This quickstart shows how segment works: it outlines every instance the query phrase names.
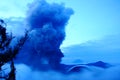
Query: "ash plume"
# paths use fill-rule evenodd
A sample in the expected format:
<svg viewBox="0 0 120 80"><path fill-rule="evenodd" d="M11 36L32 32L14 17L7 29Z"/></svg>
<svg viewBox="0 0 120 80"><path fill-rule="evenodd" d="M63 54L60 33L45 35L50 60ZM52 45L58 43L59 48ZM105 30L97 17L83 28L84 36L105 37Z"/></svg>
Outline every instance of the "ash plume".
<svg viewBox="0 0 120 80"><path fill-rule="evenodd" d="M63 5L62 4L58 4L54 3L50 4L43 0L39 1L37 1L32 3L29 7L29 9L27 15L28 15L26 19L28 27L29 25L31 29L32 30L30 35L30 39L28 43L27 42L26 47L23 51L24 55L27 55L28 59L25 63L26 63L33 66L34 65L36 65L40 67L38 68L42 67L43 64L49 64L49 67L54 69L58 68L62 57L64 56L60 49L60 45L61 45L65 37L65 27L68 22L68 21L70 17L73 13L73 10L71 8L67 8ZM32 63L29 63L29 59L30 61ZM44 67L45 69L45 66Z"/></svg>

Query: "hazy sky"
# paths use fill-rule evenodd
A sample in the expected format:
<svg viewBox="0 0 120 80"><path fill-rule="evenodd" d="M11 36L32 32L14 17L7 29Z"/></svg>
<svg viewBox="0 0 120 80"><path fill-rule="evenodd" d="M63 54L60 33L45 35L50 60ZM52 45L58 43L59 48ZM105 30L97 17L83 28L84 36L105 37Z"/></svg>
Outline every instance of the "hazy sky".
<svg viewBox="0 0 120 80"><path fill-rule="evenodd" d="M62 3L62 2L64 3L66 7L71 7L74 11L74 15L72 15L66 28L66 37L65 41L64 41L62 46L67 46L76 44L85 43L86 41L100 39L106 36L111 35L120 34L120 0L46 0L49 2L53 2ZM25 17L27 9L28 3L29 3L34 0L2 0L0 3L0 18L3 18L8 17L6 18L13 17Z"/></svg>
<svg viewBox="0 0 120 80"><path fill-rule="evenodd" d="M46 0L49 2L64 3L66 7L69 7L73 9L74 10L74 14L71 17L67 26L66 27L66 38L62 45L62 53L63 51L65 57L63 59L62 57L62 62L66 64L70 64L77 63L75 64L82 63L93 62L102 60L102 61L114 63L119 63L120 59L120 33L120 0ZM7 18L16 17L19 19L18 17L22 17L24 18L27 14L27 10L29 3L33 1L34 0L0 0L0 18L4 18L3 19ZM32 71L34 70L29 67L30 66L22 65L21 64L16 66L17 78L19 80L27 80L28 78L32 80L46 79L46 75L49 80L52 80L51 77L55 80L59 80L54 78L66 79L69 80L72 78L74 79L76 77L76 74L71 77L68 78L64 76L60 77L62 76L58 74L54 76L53 75L57 73L50 74L52 73L48 73L47 75L38 71ZM102 70L101 74L99 74L99 69L97 70L93 68L93 72L92 72L89 74L83 75L85 78L89 78L91 80L98 80L98 78L92 79L91 74L96 73L100 75L102 75L101 78L102 76L101 80L115 80L117 76L119 79L119 73L120 67L111 69L105 69L108 71ZM21 28L12 28L15 29L19 34ZM79 80L79 78L80 78L78 74L78 79L75 80ZM114 77L115 75L115 79L110 77ZM74 45L75 46L70 46L70 45ZM95 76L96 74L92 76L96 77ZM98 72L94 72L95 70ZM107 78L108 76L108 79L104 79ZM66 47L68 48L63 48ZM83 78L82 76L80 77Z"/></svg>

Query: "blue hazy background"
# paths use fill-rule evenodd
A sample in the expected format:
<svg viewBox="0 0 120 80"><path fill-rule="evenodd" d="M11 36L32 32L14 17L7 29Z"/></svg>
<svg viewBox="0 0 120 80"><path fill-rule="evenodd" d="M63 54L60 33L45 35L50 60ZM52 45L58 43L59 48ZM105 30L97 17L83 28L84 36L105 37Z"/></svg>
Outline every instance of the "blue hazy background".
<svg viewBox="0 0 120 80"><path fill-rule="evenodd" d="M64 56L61 63L68 64L76 64L93 62L100 61L106 62L112 64L120 64L120 13L120 0L45 0L50 3L56 2L56 3L65 5L65 7L69 7L73 9L75 14L71 15L65 30L66 32L66 36L61 46L61 49L64 54ZM16 64L16 72L17 80L30 80L28 79L35 80L44 80L42 79L51 80L101 80L120 80L119 73L120 75L120 67L119 65L106 69L104 69L92 66L89 66L90 71L89 71L85 69L85 71L79 74L67 75L66 76L56 72L52 71L45 73L47 72L42 72L38 70L35 70L29 66L24 64ZM28 14L28 8L30 4L33 1L39 1L37 0L0 0L0 18L4 19L7 24L7 30L11 32L15 35L20 36L24 34L24 30L29 28L29 26L26 26L26 22L24 20ZM32 56L30 55L32 57L32 61L37 61L37 60L39 56ZM25 59L29 56L28 54ZM21 60L24 59L22 56ZM5 67L7 67L6 64Z"/></svg>
<svg viewBox="0 0 120 80"><path fill-rule="evenodd" d="M118 0L73 0L46 0L50 3L54 2L58 3L65 4L66 7L69 7L73 9L74 11L74 15L72 15L66 27L66 37L61 46L61 48L65 56L63 59L62 63L70 64L74 63L85 62L91 62L99 60L103 60L109 62L115 63L119 63L120 56L119 52L120 54L119 48L120 50L120 38L119 40L120 34L120 1ZM20 29L25 29L20 26L21 24L19 21L27 15L26 13L29 5L33 0L10 0L12 1L6 0L2 0L0 3L0 18L7 20L8 24L7 28L11 31L16 34L22 33L22 30ZM8 21L11 20L11 22Z"/></svg>

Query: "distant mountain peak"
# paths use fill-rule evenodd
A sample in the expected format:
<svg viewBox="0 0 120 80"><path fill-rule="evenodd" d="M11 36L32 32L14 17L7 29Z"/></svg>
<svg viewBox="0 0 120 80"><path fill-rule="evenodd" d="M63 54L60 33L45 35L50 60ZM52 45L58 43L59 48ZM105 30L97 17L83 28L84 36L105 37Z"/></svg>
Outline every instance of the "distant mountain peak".
<svg viewBox="0 0 120 80"><path fill-rule="evenodd" d="M98 61L93 63L89 63L86 65L90 66L94 66L104 68L109 68L111 65L108 63L106 63L102 61Z"/></svg>

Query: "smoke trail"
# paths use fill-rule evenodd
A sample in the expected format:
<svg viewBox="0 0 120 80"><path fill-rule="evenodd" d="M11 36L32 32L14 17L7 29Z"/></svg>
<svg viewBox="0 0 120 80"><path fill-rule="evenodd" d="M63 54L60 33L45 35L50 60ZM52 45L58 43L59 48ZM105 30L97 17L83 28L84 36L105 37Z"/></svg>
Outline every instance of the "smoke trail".
<svg viewBox="0 0 120 80"><path fill-rule="evenodd" d="M50 4L43 0L41 1L37 1L32 3L29 8L27 15L28 15L26 19L27 21L28 26L30 26L32 31L30 37L31 37L30 42L27 43L27 47L25 49L23 53L25 53L30 61L32 63L27 62L24 62L30 65L36 65L36 66L40 65L39 68L42 67L42 64L49 64L50 67L55 69L60 66L59 65L62 57L64 56L60 49L59 49L61 44L65 37L65 27L68 22L68 21L70 17L73 13L73 10L70 8L66 8L64 5L60 4L55 4L57 3Z"/></svg>

